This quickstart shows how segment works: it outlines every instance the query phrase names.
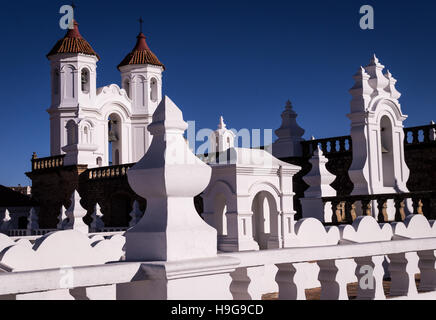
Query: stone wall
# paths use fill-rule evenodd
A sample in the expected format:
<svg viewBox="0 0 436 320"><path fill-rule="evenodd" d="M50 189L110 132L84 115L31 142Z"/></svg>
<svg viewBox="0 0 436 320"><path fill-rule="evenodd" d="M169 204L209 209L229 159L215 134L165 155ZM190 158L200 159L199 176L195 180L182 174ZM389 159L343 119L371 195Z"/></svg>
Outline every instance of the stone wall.
<svg viewBox="0 0 436 320"><path fill-rule="evenodd" d="M82 199L80 204L88 211L84 221L89 224L91 220L90 216L93 212L96 202L100 205L104 223L106 227L127 227L130 219L129 214L132 209L133 201L137 200L140 204L140 209L145 211L146 201L134 193L131 189L127 180L127 176L107 177L89 179L89 171L86 166L77 165L37 170L27 173L27 176L32 179L33 195L33 199L37 201L40 206L39 221L39 226L44 229L55 228L58 222L58 216L62 207L67 208L70 206L70 197L74 190L77 189Z"/></svg>

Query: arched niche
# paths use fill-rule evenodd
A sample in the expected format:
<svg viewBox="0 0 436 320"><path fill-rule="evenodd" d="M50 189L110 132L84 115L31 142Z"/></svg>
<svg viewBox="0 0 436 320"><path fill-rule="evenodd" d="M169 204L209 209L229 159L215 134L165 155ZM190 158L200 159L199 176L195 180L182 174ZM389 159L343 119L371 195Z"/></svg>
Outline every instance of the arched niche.
<svg viewBox="0 0 436 320"><path fill-rule="evenodd" d="M108 148L108 159L109 164L113 165L117 165L122 164L123 159L122 158L122 149L123 145L122 140L122 120L120 116L116 113L111 113L108 117L108 130L107 134Z"/></svg>
<svg viewBox="0 0 436 320"><path fill-rule="evenodd" d="M276 200L270 192L266 191L259 191L253 199L251 209L253 213L252 220L253 238L258 244L260 250L263 250L278 246L277 240L279 233L279 223L277 205Z"/></svg>
<svg viewBox="0 0 436 320"><path fill-rule="evenodd" d="M76 122L73 120L69 120L66 125L65 127L66 129L67 141L67 145L71 145L79 143L78 142L78 130Z"/></svg>

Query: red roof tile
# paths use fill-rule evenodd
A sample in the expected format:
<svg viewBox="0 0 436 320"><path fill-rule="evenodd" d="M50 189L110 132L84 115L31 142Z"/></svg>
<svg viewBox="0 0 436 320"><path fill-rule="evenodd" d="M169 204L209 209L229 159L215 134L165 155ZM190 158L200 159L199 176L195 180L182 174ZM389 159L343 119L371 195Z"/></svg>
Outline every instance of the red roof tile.
<svg viewBox="0 0 436 320"><path fill-rule="evenodd" d="M159 60L156 56L149 48L147 44L145 35L141 32L137 37L137 42L134 48L123 60L118 66L119 69L122 66L130 65L143 64L149 64L163 67L165 70L165 67Z"/></svg>
<svg viewBox="0 0 436 320"><path fill-rule="evenodd" d="M74 28L68 30L65 36L57 42L53 48L47 55L47 57L57 54L66 53L80 53L88 55L93 55L100 59L98 55L93 49L89 43L81 36L78 27L78 23L74 20Z"/></svg>

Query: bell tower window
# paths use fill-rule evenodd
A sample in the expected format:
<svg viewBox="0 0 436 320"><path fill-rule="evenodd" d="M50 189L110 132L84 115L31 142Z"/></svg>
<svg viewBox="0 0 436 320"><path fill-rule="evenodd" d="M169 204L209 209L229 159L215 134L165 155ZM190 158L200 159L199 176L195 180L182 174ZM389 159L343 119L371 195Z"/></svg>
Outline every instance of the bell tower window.
<svg viewBox="0 0 436 320"><path fill-rule="evenodd" d="M156 102L157 100L157 80L154 78L152 78L150 82L150 97L151 101Z"/></svg>
<svg viewBox="0 0 436 320"><path fill-rule="evenodd" d="M89 93L90 84L89 83L89 72L88 70L84 68L81 72L81 88L83 93Z"/></svg>
<svg viewBox="0 0 436 320"><path fill-rule="evenodd" d="M53 76L53 91L55 95L58 95L59 93L59 87L60 77L59 70L55 70Z"/></svg>

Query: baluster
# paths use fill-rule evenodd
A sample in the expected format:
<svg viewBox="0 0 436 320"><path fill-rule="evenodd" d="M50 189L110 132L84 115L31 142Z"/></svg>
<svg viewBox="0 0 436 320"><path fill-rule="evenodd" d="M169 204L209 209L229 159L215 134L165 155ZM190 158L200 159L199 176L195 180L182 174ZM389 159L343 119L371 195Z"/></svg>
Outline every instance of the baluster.
<svg viewBox="0 0 436 320"><path fill-rule="evenodd" d="M419 199L417 209L417 214L422 215L424 215L424 213L423 209L424 205L422 199Z"/></svg>
<svg viewBox="0 0 436 320"><path fill-rule="evenodd" d="M383 300L387 298L384 293L383 284L383 280L385 272L383 266L384 256L375 256L373 257L363 257L354 259L357 265L356 268L356 275L358 282L357 299L362 300Z"/></svg>
<svg viewBox="0 0 436 320"><path fill-rule="evenodd" d="M344 201L340 203L341 217L341 221L344 222L348 222L346 210L346 206L347 202L345 201Z"/></svg>
<svg viewBox="0 0 436 320"><path fill-rule="evenodd" d="M344 201L343 204L343 221L344 221L348 223L352 223L353 220L352 215L353 207L353 203L350 201ZM355 210L355 207L354 208ZM355 212L354 213L355 215Z"/></svg>
<svg viewBox="0 0 436 320"><path fill-rule="evenodd" d="M388 222L388 212L387 214L388 200L385 198L377 198L378 210L379 210L378 219L379 222Z"/></svg>
<svg viewBox="0 0 436 320"><path fill-rule="evenodd" d="M410 144L408 139L409 137L409 132L411 132L407 129L404 129L404 135L405 133L404 138L404 145L406 145Z"/></svg>
<svg viewBox="0 0 436 320"><path fill-rule="evenodd" d="M351 207L350 214L351 212L351 219L352 221L350 222L354 222L357 218L356 203L354 202L352 202Z"/></svg>
<svg viewBox="0 0 436 320"><path fill-rule="evenodd" d="M348 151L352 151L352 140L348 138L347 137L346 142L348 142Z"/></svg>
<svg viewBox="0 0 436 320"><path fill-rule="evenodd" d="M329 153L334 153L336 151L333 142L334 144L334 140L326 142L326 147Z"/></svg>
<svg viewBox="0 0 436 320"><path fill-rule="evenodd" d="M413 214L418 214L423 215L423 203L421 199L416 197L412 197Z"/></svg>
<svg viewBox="0 0 436 320"><path fill-rule="evenodd" d="M305 280L305 275L302 271L298 266L303 264L290 264L277 264L278 270L275 279L279 287L279 300L306 300L305 287L304 288Z"/></svg>
<svg viewBox="0 0 436 320"><path fill-rule="evenodd" d="M230 274L232 281L230 287L230 291L232 295L234 300L261 300L262 296L265 292L262 292L262 282L264 275L265 266L258 266L256 267L249 267L239 268L234 271Z"/></svg>
<svg viewBox="0 0 436 320"><path fill-rule="evenodd" d="M326 260L317 262L317 263L320 268L318 279L321 284L321 300L348 300L347 285L347 280L345 276L346 272L341 272L341 270L348 265L344 265L345 260Z"/></svg>
<svg viewBox="0 0 436 320"><path fill-rule="evenodd" d="M405 200L401 198L394 198L395 208L395 219L397 222L404 221L406 217L405 210Z"/></svg>
<svg viewBox="0 0 436 320"><path fill-rule="evenodd" d="M417 295L418 292L416 287L415 278L415 272L412 262L416 262L416 254L412 252L407 252L409 253L392 254L388 256L390 260L389 268L388 269L391 277L391 281L390 296L410 296Z"/></svg>
<svg viewBox="0 0 436 320"><path fill-rule="evenodd" d="M342 222L341 206L341 202L338 200L333 200L332 203L332 210L334 210L334 215L333 213L332 221L334 224L338 224Z"/></svg>
<svg viewBox="0 0 436 320"><path fill-rule="evenodd" d="M364 216L372 216L372 209L371 200L369 199L363 199L361 200L362 208L362 212Z"/></svg>
<svg viewBox="0 0 436 320"><path fill-rule="evenodd" d="M436 251L433 250L418 252L419 260L418 266L420 270L420 283L419 287L420 291L436 291Z"/></svg>

